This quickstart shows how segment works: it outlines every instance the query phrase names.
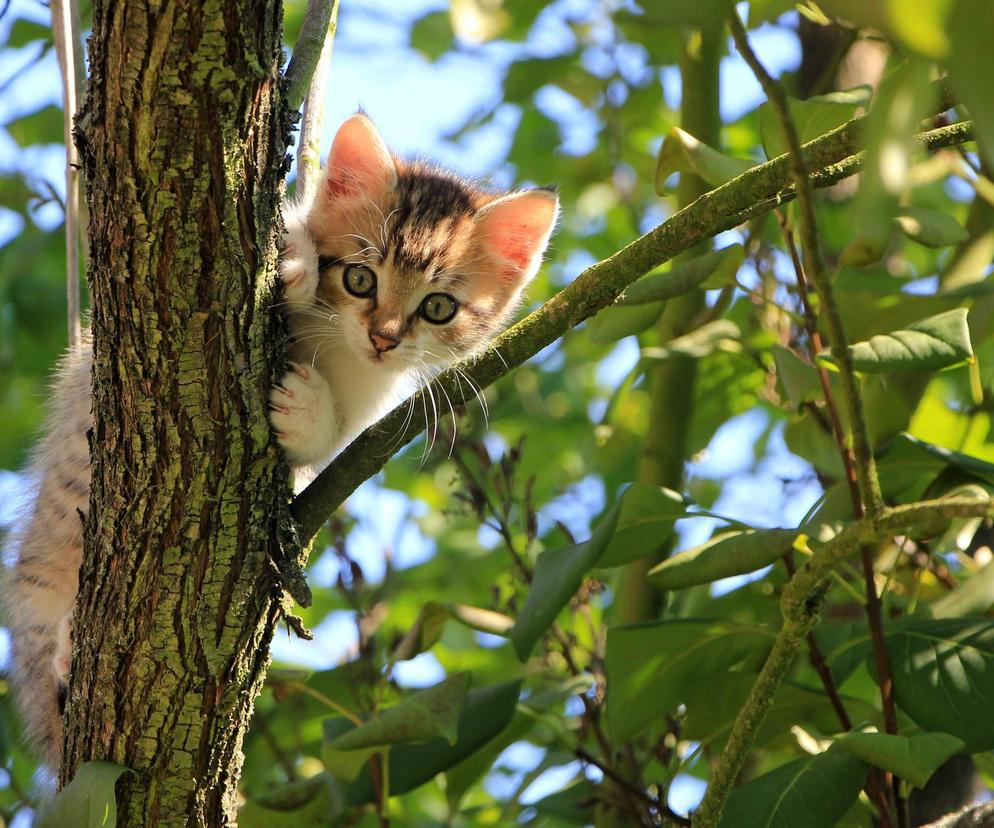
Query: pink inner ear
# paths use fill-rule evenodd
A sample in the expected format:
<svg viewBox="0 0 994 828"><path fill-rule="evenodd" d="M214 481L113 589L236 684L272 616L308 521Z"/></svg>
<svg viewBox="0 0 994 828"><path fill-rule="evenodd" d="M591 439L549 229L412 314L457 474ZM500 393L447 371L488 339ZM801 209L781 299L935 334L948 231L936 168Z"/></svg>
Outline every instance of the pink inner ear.
<svg viewBox="0 0 994 828"><path fill-rule="evenodd" d="M513 195L500 200L485 208L481 220L481 228L486 245L500 260L499 267L502 277L511 280L526 280L532 277L537 269L555 222L559 207L555 196L546 191L531 191Z"/></svg>
<svg viewBox="0 0 994 828"><path fill-rule="evenodd" d="M334 198L351 198L376 195L393 181L396 174L394 163L386 147L372 123L365 116L357 115L345 121L336 134L328 159L325 186L328 194Z"/></svg>

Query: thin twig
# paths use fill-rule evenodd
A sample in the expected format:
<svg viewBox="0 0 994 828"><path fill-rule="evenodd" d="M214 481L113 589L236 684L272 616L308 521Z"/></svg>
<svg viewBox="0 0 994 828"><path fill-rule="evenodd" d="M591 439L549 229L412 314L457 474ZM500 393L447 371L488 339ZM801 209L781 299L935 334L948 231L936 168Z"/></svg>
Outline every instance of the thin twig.
<svg viewBox="0 0 994 828"><path fill-rule="evenodd" d="M840 312L831 290L820 249L813 204L813 188L808 175L808 167L783 88L767 71L750 47L744 27L734 10L728 18L732 36L740 53L759 81L777 117L787 145L790 162L790 176L798 196L802 248L807 272L811 279L823 306L824 319L828 328L831 352L838 365L848 409L861 496L865 508L872 517L884 507L862 407L862 397L845 335Z"/></svg>
<svg viewBox="0 0 994 828"><path fill-rule="evenodd" d="M308 0L301 30L293 49L293 53L285 74L285 103L292 112L299 109L311 83L311 79L321 58L333 11L337 9L338 0Z"/></svg>
<svg viewBox="0 0 994 828"><path fill-rule="evenodd" d="M333 44L337 28L337 18L340 0L333 0L329 19L321 52L313 73L303 104L296 160L297 166L296 194L298 199L305 201L310 200L316 188L320 173L320 155L323 119L331 61Z"/></svg>
<svg viewBox="0 0 994 828"><path fill-rule="evenodd" d="M52 0L51 5L53 34L63 87L63 117L66 158L65 176L66 180L65 221L68 347L74 350L79 349L81 338L80 303L80 223L79 219L80 199L79 158L73 135L73 126L82 80L82 61L78 11L73 0Z"/></svg>
<svg viewBox="0 0 994 828"><path fill-rule="evenodd" d="M549 301L501 335L480 356L461 363L437 377L434 385L443 387L456 405L469 400L467 390L461 387L458 371L484 389L607 305L611 304L635 279L679 253L724 230L730 229L793 198L788 182L787 158L783 156L751 169L726 184L706 194L612 256L588 268ZM390 457L419 434L421 427L405 423L410 399L358 436L294 501L292 508L302 541L310 541L326 520L360 484L380 470ZM859 171L863 159L858 151L862 120L858 118L804 145L812 168L822 168L821 174L812 177L817 186L828 186ZM971 124L965 122L916 135L917 144L925 149L972 140ZM386 451L383 445L392 439L394 444Z"/></svg>
<svg viewBox="0 0 994 828"><path fill-rule="evenodd" d="M839 309L830 285L821 253L813 202L813 190L796 128L783 87L767 71L749 44L745 28L734 9L728 16L731 34L738 50L760 83L777 117L791 159L791 176L797 193L805 271L810 277L818 294L829 334L831 352L838 366L849 417L849 425L852 436L857 491L853 491L853 508L857 518L862 517L864 509L871 519L882 513L884 506L863 407L861 387L855 372ZM886 733L897 734L897 724L892 685L887 657L880 599L874 580L873 548L866 546L860 548L867 600L866 609L880 688ZM895 776L892 787L898 822L902 827L907 823L906 809L899 781ZM832 397L826 376L823 380L827 401ZM841 426L835 411L832 427L837 427L841 439ZM844 461L847 451L844 441L839 439Z"/></svg>

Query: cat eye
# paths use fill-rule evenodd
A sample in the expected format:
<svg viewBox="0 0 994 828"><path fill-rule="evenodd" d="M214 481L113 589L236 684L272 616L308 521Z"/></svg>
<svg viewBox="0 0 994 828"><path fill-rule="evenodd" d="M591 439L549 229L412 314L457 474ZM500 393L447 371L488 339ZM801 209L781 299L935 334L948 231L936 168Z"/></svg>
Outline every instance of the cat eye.
<svg viewBox="0 0 994 828"><path fill-rule="evenodd" d="M445 324L453 318L458 308L458 303L451 295L443 293L435 293L427 295L420 306L420 313L426 320L435 324Z"/></svg>
<svg viewBox="0 0 994 828"><path fill-rule="evenodd" d="M345 270L343 276L344 287L350 294L362 298L370 297L375 293L377 284L376 275L371 269L363 265L348 265Z"/></svg>

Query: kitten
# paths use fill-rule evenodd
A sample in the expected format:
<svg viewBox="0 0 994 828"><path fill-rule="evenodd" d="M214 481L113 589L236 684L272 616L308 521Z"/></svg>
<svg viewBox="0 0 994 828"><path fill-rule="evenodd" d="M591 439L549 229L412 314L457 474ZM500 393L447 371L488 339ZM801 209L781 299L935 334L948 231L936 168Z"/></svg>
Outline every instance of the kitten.
<svg viewBox="0 0 994 828"><path fill-rule="evenodd" d="M556 196L546 189L494 195L427 164L404 162L392 157L370 120L359 114L342 124L334 140L325 174L313 203L293 206L286 214L287 244L280 262L292 341L290 370L270 395L271 423L293 466L319 466L360 432L405 399L417 385L448 364L484 347L516 306L521 290L537 270L559 211Z"/></svg>
<svg viewBox="0 0 994 828"><path fill-rule="evenodd" d="M545 189L493 195L427 164L404 162L391 156L370 120L359 114L345 121L336 135L322 182L311 202L292 204L285 209L286 242L279 268L291 335L290 369L270 393L270 418L275 435L294 469L320 466L365 427L376 421L419 384L446 365L485 346L514 308L522 289L537 270L558 214L557 198ZM60 764L61 712L71 655L71 624L82 554L82 521L89 500L90 346L86 343L64 359L54 386L51 408L28 472L38 495L14 537L17 561L5 574L4 599L12 646L12 676L28 735L54 770Z"/></svg>

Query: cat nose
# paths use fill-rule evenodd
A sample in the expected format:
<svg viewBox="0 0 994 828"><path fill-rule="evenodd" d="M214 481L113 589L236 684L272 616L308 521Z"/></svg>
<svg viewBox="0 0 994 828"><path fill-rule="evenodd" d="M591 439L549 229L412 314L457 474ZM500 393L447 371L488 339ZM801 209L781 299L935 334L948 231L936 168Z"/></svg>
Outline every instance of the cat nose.
<svg viewBox="0 0 994 828"><path fill-rule="evenodd" d="M372 332L369 337L378 354L394 349L399 344L399 340L391 336L376 332Z"/></svg>

